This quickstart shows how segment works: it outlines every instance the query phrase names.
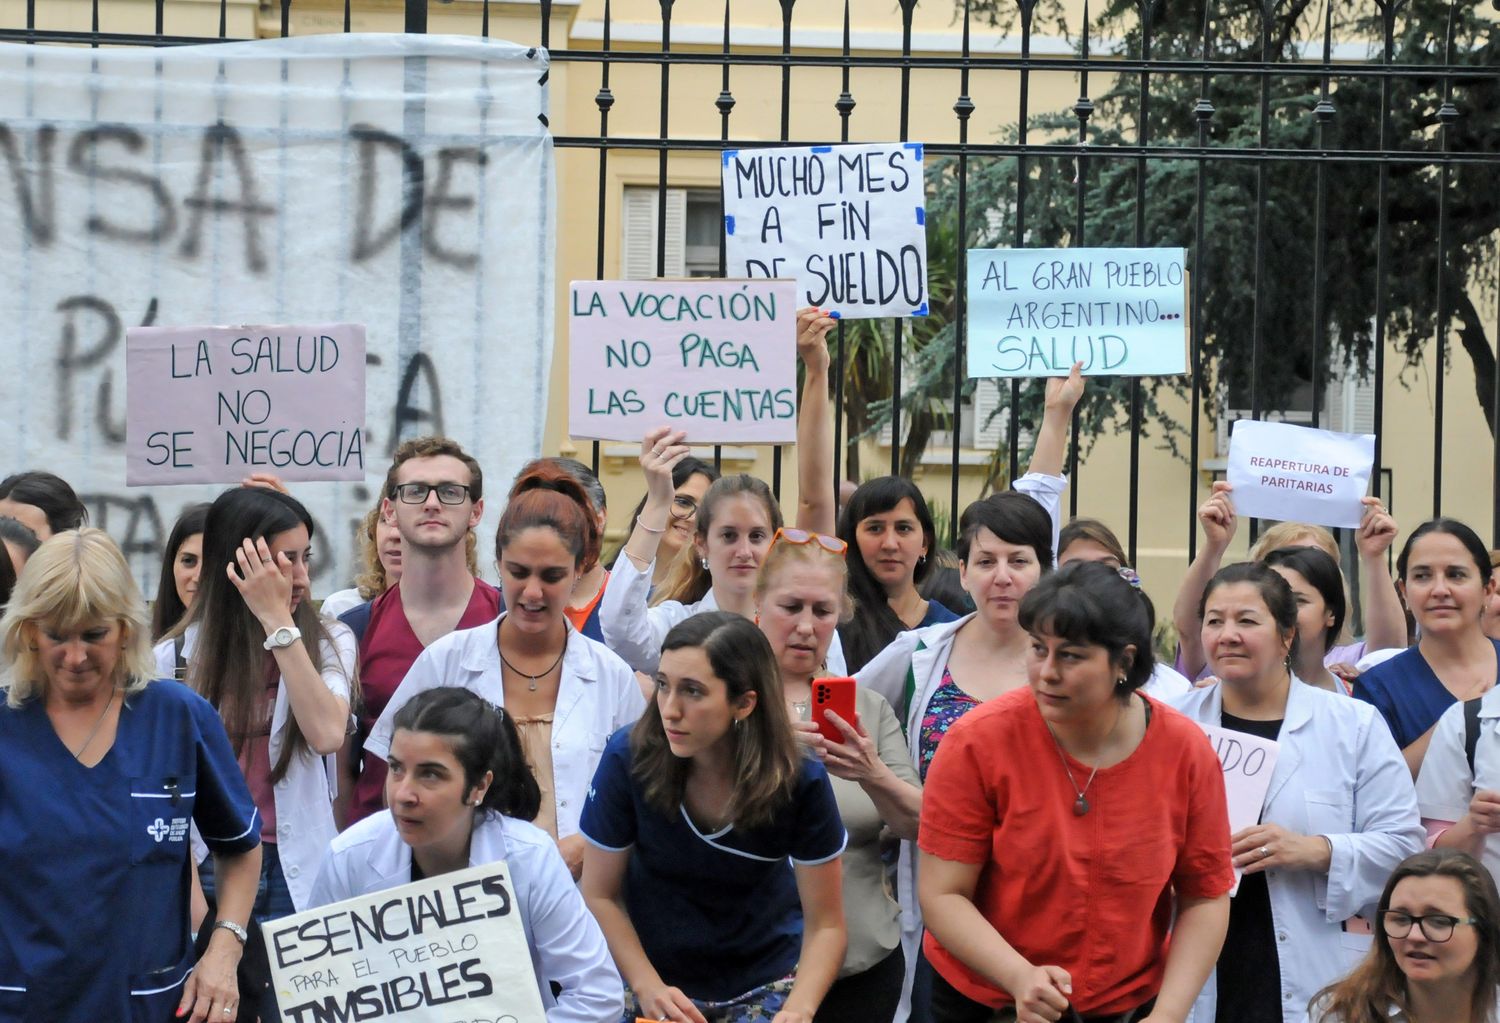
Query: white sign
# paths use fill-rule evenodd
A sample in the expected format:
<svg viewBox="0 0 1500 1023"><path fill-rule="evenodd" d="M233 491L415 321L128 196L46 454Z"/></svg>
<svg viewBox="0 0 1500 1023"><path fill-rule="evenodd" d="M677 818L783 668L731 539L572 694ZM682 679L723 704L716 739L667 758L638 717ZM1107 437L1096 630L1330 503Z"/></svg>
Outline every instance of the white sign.
<svg viewBox="0 0 1500 1023"><path fill-rule="evenodd" d="M765 278L796 277L799 304L823 308L836 317L857 318L927 316L928 309L923 144L910 142L725 151L721 165L728 275Z"/></svg>
<svg viewBox="0 0 1500 1023"><path fill-rule="evenodd" d="M48 468L73 483L89 507L91 521L119 539L139 580L154 589L166 536L183 505L216 497L220 485L127 489L126 331L141 325L362 323L367 330L367 414L360 427L365 473L361 481L293 485L318 523L315 594L347 585L355 562L355 525L373 504L391 452L400 439L441 431L474 453L496 490L542 448L553 333L554 160L547 128L546 51L470 37L334 34L277 40L154 49L0 46L0 265L6 285L0 293L0 426L8 442L7 469ZM488 535L504 502L491 502Z"/></svg>
<svg viewBox="0 0 1500 1023"><path fill-rule="evenodd" d="M1295 521L1335 527L1358 527L1364 510L1361 500L1366 494L1374 460L1374 435L1345 434L1289 424L1238 419L1233 425L1228 459L1227 480L1233 486L1232 499L1237 514L1286 521Z"/></svg>
<svg viewBox="0 0 1500 1023"><path fill-rule="evenodd" d="M214 482L235 483L253 473L273 473L288 481L364 479L363 438L366 357L365 328L352 323L303 326L166 328L157 326L127 330L127 484Z"/></svg>
<svg viewBox="0 0 1500 1023"><path fill-rule="evenodd" d="M968 251L968 376L977 378L1065 376L1078 361L1085 375L1179 375L1187 372L1188 304L1186 253L1182 248L1088 249L971 249Z"/></svg>
<svg viewBox="0 0 1500 1023"><path fill-rule="evenodd" d="M511 1023L544 1023L545 1018L522 921L506 862L499 861L288 916L262 925L279 1009L284 1023L319 1023L330 1020L378 1020L393 1023L448 1023L489 1020Z"/></svg>
<svg viewBox="0 0 1500 1023"><path fill-rule="evenodd" d="M689 441L707 443L790 443L796 440L796 285L790 280L758 281L697 279L680 281L604 281L572 283L569 321L570 435L578 439L637 440L652 427L665 424L686 431Z"/></svg>
<svg viewBox="0 0 1500 1023"><path fill-rule="evenodd" d="M1259 823L1265 799L1278 757L1279 747L1276 741L1221 727L1200 723L1210 740L1221 763L1228 807L1229 829L1232 835ZM1241 871L1235 868L1235 891L1238 887Z"/></svg>

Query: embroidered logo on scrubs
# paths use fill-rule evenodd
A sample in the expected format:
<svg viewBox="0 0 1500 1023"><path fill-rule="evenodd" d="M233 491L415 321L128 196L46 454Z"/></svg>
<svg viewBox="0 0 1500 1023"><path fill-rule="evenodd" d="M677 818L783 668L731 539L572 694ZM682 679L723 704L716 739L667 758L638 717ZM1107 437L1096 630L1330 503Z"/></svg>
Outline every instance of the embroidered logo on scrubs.
<svg viewBox="0 0 1500 1023"><path fill-rule="evenodd" d="M160 818L156 818L152 824L147 827L147 832L158 844L167 839L173 842L180 842L184 840L189 826L188 818L183 817L172 818L170 824Z"/></svg>

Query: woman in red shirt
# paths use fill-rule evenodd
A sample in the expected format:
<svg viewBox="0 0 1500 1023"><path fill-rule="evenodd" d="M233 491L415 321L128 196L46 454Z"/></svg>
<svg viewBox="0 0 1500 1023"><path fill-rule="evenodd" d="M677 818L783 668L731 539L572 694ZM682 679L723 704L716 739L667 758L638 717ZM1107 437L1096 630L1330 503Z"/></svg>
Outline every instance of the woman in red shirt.
<svg viewBox="0 0 1500 1023"><path fill-rule="evenodd" d="M1032 638L1027 687L992 700L957 723L939 749L927 779L920 830L919 896L928 931L924 949L933 977L932 1018L939 1023L987 1021L1013 1006L1018 1023L1064 1020L1181 1023L1213 968L1225 933L1232 874L1225 793L1219 762L1202 730L1177 712L1136 692L1153 671L1149 620L1139 592L1106 565L1086 562L1066 565L1034 586L1022 603L1019 622Z"/></svg>

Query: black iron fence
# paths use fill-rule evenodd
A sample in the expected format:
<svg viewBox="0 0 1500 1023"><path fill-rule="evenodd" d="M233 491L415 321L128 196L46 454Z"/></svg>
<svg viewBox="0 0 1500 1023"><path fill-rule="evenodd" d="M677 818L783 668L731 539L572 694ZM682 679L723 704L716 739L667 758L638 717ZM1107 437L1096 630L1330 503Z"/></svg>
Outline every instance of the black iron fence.
<svg viewBox="0 0 1500 1023"><path fill-rule="evenodd" d="M1128 547L1133 558L1140 538L1142 444L1154 431L1178 449L1190 478L1188 507L1178 509L1191 553L1205 457L1204 412L1227 405L1255 418L1296 407L1305 423L1321 425L1329 374L1359 375L1372 391L1378 490L1391 484L1383 443L1400 424L1386 420L1387 361L1394 357L1432 367L1433 514L1443 509L1445 488L1489 485L1493 532L1500 543L1500 445L1494 441L1500 384L1495 355L1500 332L1500 12L1490 0L1212 0L1175 6L1159 0L1105 0L1094 8L1048 0L919 0L951 13L952 52L913 49L918 0L894 0L885 11L900 48L867 47L851 29L851 0L844 0L841 47L794 47L800 16L815 0L659 0L659 39L620 46L610 0L589 8L603 31L585 47L552 37L559 6L537 0L534 39L575 77L597 75L597 127L570 123L554 144L597 156L596 274L604 278L611 155L656 153L658 196L667 195L671 155L769 144L849 141L855 108L872 111L887 136L928 142L932 219L950 233L943 247L928 241L934 267L951 275L951 294L929 322L893 321L880 333L890 363L859 430L890 429L890 471L903 469L903 445L932 435L934 406L951 443L949 509L959 507L961 418L973 387L964 374L965 248L971 245L1184 245L1193 273L1189 379L1101 381L1077 414L1071 460L1074 512L1090 437L1110 428L1129 432ZM206 39L179 32L167 0L156 0L151 32L101 29L101 0L92 0L90 28L49 28L37 0L26 0L20 23L0 25L0 39L31 43L170 46L228 39L230 5L220 0L217 36ZM621 134L612 71L641 65L659 74L657 132ZM754 68L779 70L779 133L741 130L739 82ZM1462 441L1472 471L1444 481L1445 414L1454 400L1479 402L1491 435ZM1001 403L1005 439L992 468L1009 473L1019 462L1022 429L1039 403L1040 391L1012 381ZM710 3L723 14L720 46L673 46L673 6L700 16ZM736 42L736 17L771 10L778 17L781 47ZM1032 81L1042 75L1076 80L1079 98L1063 109L1039 109L1032 101ZM941 74L953 84L950 108L912 110L912 76ZM836 342L836 408L845 409L854 384L852 326L841 325ZM819 137L794 137L793 103L826 103L838 130ZM718 68L719 93L673 94L673 71L688 66ZM683 103L711 106L720 126L718 139L673 130ZM972 95L980 78L1013 84L1015 109L978 111ZM1014 51L974 53L973 34L998 23L1015 37ZM1456 398L1445 390L1450 359L1470 362L1476 389ZM474 0L431 7L473 12L469 32L490 34L493 5ZM294 0L262 4L261 26L294 31ZM840 87L810 98L799 71L836 70ZM405 31L427 32L430 0L405 0ZM658 199L657 271L665 271L667 202ZM850 83L877 70L894 84L861 96ZM1042 25L1071 52L1032 53ZM342 29L358 28L362 6L344 0ZM839 416L839 460L848 420ZM338 5L307 3L326 15Z"/></svg>

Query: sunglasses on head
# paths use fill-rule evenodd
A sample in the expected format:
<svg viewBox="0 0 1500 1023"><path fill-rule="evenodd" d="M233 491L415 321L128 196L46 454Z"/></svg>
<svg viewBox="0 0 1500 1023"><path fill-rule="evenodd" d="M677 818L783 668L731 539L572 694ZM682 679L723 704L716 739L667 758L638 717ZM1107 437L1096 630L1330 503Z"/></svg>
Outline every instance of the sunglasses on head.
<svg viewBox="0 0 1500 1023"><path fill-rule="evenodd" d="M781 541L796 545L816 544L831 553L843 556L847 550L847 543L838 537L787 527L782 527L776 531L772 541L772 546Z"/></svg>

